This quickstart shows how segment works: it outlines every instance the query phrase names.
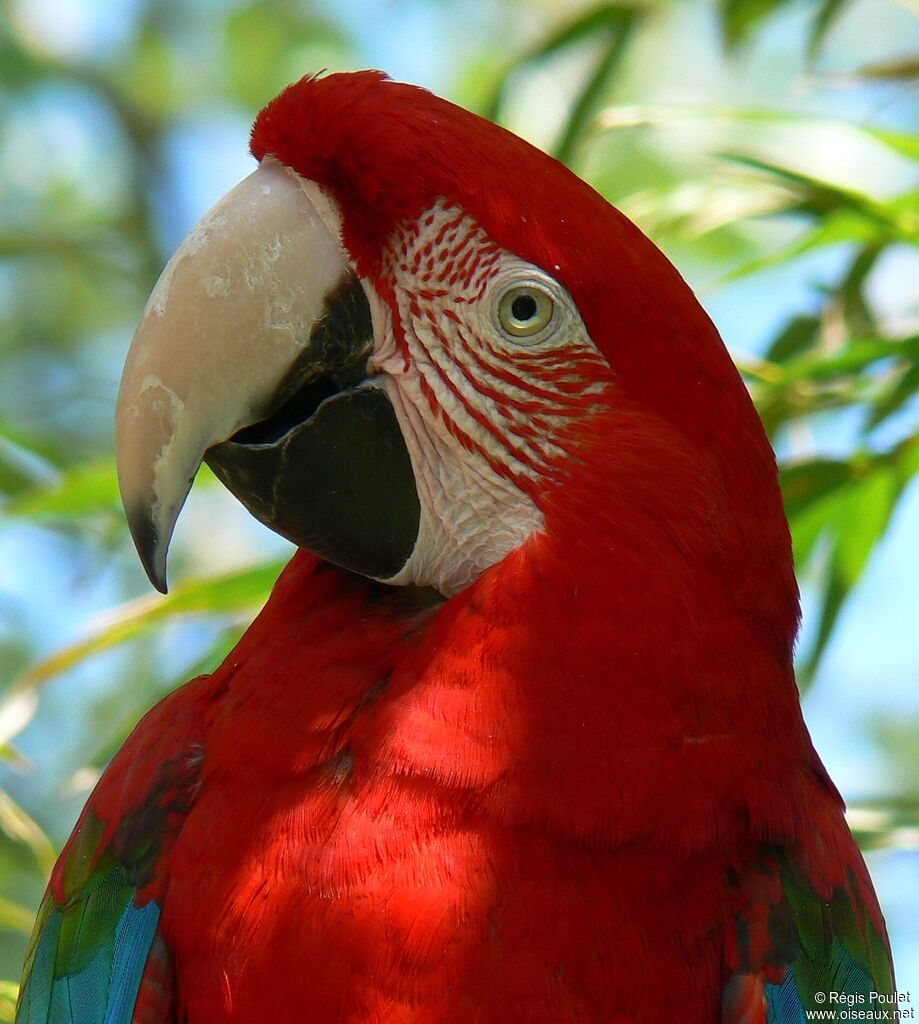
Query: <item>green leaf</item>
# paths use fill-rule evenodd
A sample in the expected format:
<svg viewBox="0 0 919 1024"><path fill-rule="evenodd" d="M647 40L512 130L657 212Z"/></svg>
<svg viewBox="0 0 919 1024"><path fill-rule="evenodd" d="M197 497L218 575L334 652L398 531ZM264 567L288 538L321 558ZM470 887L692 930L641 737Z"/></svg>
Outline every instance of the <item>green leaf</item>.
<svg viewBox="0 0 919 1024"><path fill-rule="evenodd" d="M807 461L781 467L780 480L787 514L791 519L818 500L836 493L852 480L852 467L848 461L816 458Z"/></svg>
<svg viewBox="0 0 919 1024"><path fill-rule="evenodd" d="M868 430L873 429L898 412L911 400L919 394L919 363L914 363L903 367L901 372L893 375L891 381L871 404L866 426Z"/></svg>
<svg viewBox="0 0 919 1024"><path fill-rule="evenodd" d="M782 481L793 535L795 559L799 569L814 556L821 538L827 538L825 575L816 639L811 650L799 665L798 680L803 690L808 686L831 637L846 599L861 577L877 544L885 534L898 501L905 488L919 471L919 436L918 432L884 453L858 453L848 460L816 459L782 469Z"/></svg>
<svg viewBox="0 0 919 1024"><path fill-rule="evenodd" d="M565 24L553 35L548 38L531 52L528 59L536 60L603 33L620 30L625 22L631 22L639 12L635 4L607 3L589 10L584 14Z"/></svg>
<svg viewBox="0 0 919 1024"><path fill-rule="evenodd" d="M859 374L876 363L893 358L910 348L917 340L913 338L898 342L887 338L873 337L852 339L837 352L812 358L805 358L792 363L788 368L787 380L804 379L816 382L820 382L848 375Z"/></svg>
<svg viewBox="0 0 919 1024"><path fill-rule="evenodd" d="M887 457L890 463L897 472L901 488L905 487L919 471L919 432L899 444Z"/></svg>
<svg viewBox="0 0 919 1024"><path fill-rule="evenodd" d="M881 81L913 81L919 78L919 56L908 56L863 65L855 72L859 77Z"/></svg>
<svg viewBox="0 0 919 1024"><path fill-rule="evenodd" d="M61 474L51 482L46 482L22 492L4 508L5 514L32 518L53 517L73 518L103 511L120 512L120 502L116 470L113 459L99 462L76 466Z"/></svg>
<svg viewBox="0 0 919 1024"><path fill-rule="evenodd" d="M823 342L795 357L789 357L786 362L764 361L741 365L741 370L748 379L753 397L770 438L781 428L817 412L869 404L890 391L890 381L899 379L919 358L919 336L892 338L872 336L854 339L834 350ZM867 418L863 430L870 431L875 424Z"/></svg>
<svg viewBox="0 0 919 1024"><path fill-rule="evenodd" d="M793 516L789 515L789 524L792 534L794 564L799 574L814 555L822 538L828 533L828 513L833 500L831 495L825 500L817 500L800 508Z"/></svg>
<svg viewBox="0 0 919 1024"><path fill-rule="evenodd" d="M254 611L263 604L285 562L273 562L219 576L185 581L175 586L169 595L140 598L113 609L99 626L87 636L29 667L14 683L10 692L15 694L38 686L81 663L90 657L148 632L158 626L191 615L222 615Z"/></svg>
<svg viewBox="0 0 919 1024"><path fill-rule="evenodd" d="M813 126L830 127L864 136L911 160L919 161L919 134L878 128L872 125L824 115L802 114L790 110L686 105L680 104L625 104L607 107L598 116L598 127L602 130L612 131L638 127L673 128L689 124L737 123L754 126L806 129Z"/></svg>
<svg viewBox="0 0 919 1024"><path fill-rule="evenodd" d="M919 135L908 133L877 129L866 129L870 135L898 153L912 160L919 162Z"/></svg>
<svg viewBox="0 0 919 1024"><path fill-rule="evenodd" d="M2 509L8 515L42 519L72 519L102 513L111 513L121 517L121 504L115 463L112 458L89 463L79 464L23 490ZM203 463L195 477L195 488L213 486L217 481L207 465Z"/></svg>
<svg viewBox="0 0 919 1024"><path fill-rule="evenodd" d="M289 83L308 71L318 71L325 65L341 67L348 50L345 39L330 26L301 14L295 5L271 5L258 2L236 8L223 23L224 36L225 70L233 97L247 109L257 110ZM304 54L298 54L297 68L291 67L291 43L296 40L317 53L306 60Z"/></svg>
<svg viewBox="0 0 919 1024"><path fill-rule="evenodd" d="M917 850L917 830L919 826L919 799L910 795L898 798L889 796L874 800L862 800L848 806L846 813L847 822L862 849L895 848ZM915 751L915 723L909 723L903 738L911 751Z"/></svg>
<svg viewBox="0 0 919 1024"><path fill-rule="evenodd" d="M816 639L811 650L799 669L798 676L803 687L809 684L831 637L845 600L861 576L875 546L885 533L901 489L897 474L886 464L878 463L865 475L853 481L844 497L834 504L833 538L829 555L822 605L819 615Z"/></svg>
<svg viewBox="0 0 919 1024"><path fill-rule="evenodd" d="M58 480L58 471L46 458L30 447L4 432L0 434L0 494L12 495L31 487L45 487L53 485Z"/></svg>
<svg viewBox="0 0 919 1024"><path fill-rule="evenodd" d="M19 989L18 983L3 979L0 983L0 1022L12 1024L14 1021Z"/></svg>
<svg viewBox="0 0 919 1024"><path fill-rule="evenodd" d="M720 283L725 284L789 262L800 256L824 247L845 242L867 245L878 245L889 239L888 234L874 221L869 220L853 210L839 210L817 219L817 224L789 246L746 262L723 276ZM790 212L793 207L787 206L784 211Z"/></svg>
<svg viewBox="0 0 919 1024"><path fill-rule="evenodd" d="M836 547L834 563L843 583L849 590L860 577L875 545L882 537L890 520L899 489L895 474L882 463L856 483L846 503L846 523Z"/></svg>
<svg viewBox="0 0 919 1024"><path fill-rule="evenodd" d="M721 20L722 31L726 45L732 49L743 43L748 42L754 32L767 17L786 4L789 0L719 0L718 8Z"/></svg>
<svg viewBox="0 0 919 1024"><path fill-rule="evenodd" d="M853 469L849 461L816 458L780 467L780 478L785 506L792 534L794 561L799 571L808 563L815 551L819 540L829 532L834 521L833 511L840 493L852 479Z"/></svg>
<svg viewBox="0 0 919 1024"><path fill-rule="evenodd" d="M558 159L567 162L573 154L575 146L596 112L600 97L612 78L624 55L633 32L644 14L640 7L626 3L607 3L589 10L584 14L565 24L553 35L514 62L500 79L491 101L484 110L485 116L492 120L498 120L506 88L511 74L521 68L539 61L560 51L599 38L607 41L591 75L573 104L555 152Z"/></svg>
<svg viewBox="0 0 919 1024"><path fill-rule="evenodd" d="M764 20L782 7L788 5L789 0L719 0L719 12L721 16L722 30L727 48L735 48L739 45L748 42ZM827 34L844 9L848 0L823 0L819 7L809 34L808 47L810 58L816 56Z"/></svg>
<svg viewBox="0 0 919 1024"><path fill-rule="evenodd" d="M722 158L778 180L797 197L793 209L820 218L840 210L855 214L887 236L916 244L915 236L919 229L919 217L913 211L898 209L893 203L882 203L864 194L764 160L737 153L721 153Z"/></svg>
<svg viewBox="0 0 919 1024"><path fill-rule="evenodd" d="M612 26L610 39L593 72L574 103L554 153L557 159L565 163L571 162L577 144L596 113L600 98L615 74L626 52L637 24L637 16L634 11L620 12Z"/></svg>
<svg viewBox="0 0 919 1024"><path fill-rule="evenodd" d="M820 327L820 321L819 317L807 315L793 317L782 329L767 348L765 359L772 362L782 364L794 357L801 355L814 345L818 338Z"/></svg>
<svg viewBox="0 0 919 1024"><path fill-rule="evenodd" d="M35 820L4 791L0 789L0 829L11 839L28 847L32 852L44 872L50 874L56 860L56 851L50 840Z"/></svg>
<svg viewBox="0 0 919 1024"><path fill-rule="evenodd" d="M816 58L827 36L847 5L847 0L823 0L812 25L808 43L808 54L811 61Z"/></svg>
<svg viewBox="0 0 919 1024"><path fill-rule="evenodd" d="M35 920L35 914L34 910L10 899L0 896L0 930L18 932L26 937L30 936ZM0 988L0 1005L2 1005L3 995L2 988Z"/></svg>
<svg viewBox="0 0 919 1024"><path fill-rule="evenodd" d="M840 283L830 290L833 300L830 305L838 305L846 327L853 334L870 334L878 331L877 320L866 296L866 284L881 255L885 251L886 245L882 243L865 245L856 252Z"/></svg>

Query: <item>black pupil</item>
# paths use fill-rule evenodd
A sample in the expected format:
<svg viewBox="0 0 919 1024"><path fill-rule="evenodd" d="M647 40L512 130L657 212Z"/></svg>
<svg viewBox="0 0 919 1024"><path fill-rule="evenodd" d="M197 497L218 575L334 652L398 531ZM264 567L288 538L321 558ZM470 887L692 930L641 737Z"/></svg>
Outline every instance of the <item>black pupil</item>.
<svg viewBox="0 0 919 1024"><path fill-rule="evenodd" d="M531 295L523 294L516 297L512 302L511 311L514 318L519 322L525 322L534 318L537 312L537 304L535 299Z"/></svg>

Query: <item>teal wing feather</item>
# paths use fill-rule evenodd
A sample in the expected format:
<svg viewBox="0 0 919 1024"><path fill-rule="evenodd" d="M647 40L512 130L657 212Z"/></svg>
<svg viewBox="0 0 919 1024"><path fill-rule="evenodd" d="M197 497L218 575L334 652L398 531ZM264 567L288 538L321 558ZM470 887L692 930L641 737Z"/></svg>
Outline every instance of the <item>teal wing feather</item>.
<svg viewBox="0 0 919 1024"><path fill-rule="evenodd" d="M886 930L865 870L853 843L852 854L857 860L829 896L821 896L800 871L786 851L769 850L737 885L738 904L731 923L728 957L733 969L726 986L722 1006L722 1024L803 1024L811 1019L842 1020L841 1012L859 1009L891 1010L896 993Z"/></svg>
<svg viewBox="0 0 919 1024"><path fill-rule="evenodd" d="M42 903L27 963L15 1024L130 1024L149 953L157 930L161 908L154 899L141 906L123 868L110 862L98 867L82 887L69 895L63 905L57 905L50 891Z"/></svg>
<svg viewBox="0 0 919 1024"><path fill-rule="evenodd" d="M103 776L57 864L37 918L25 964L14 1024L169 1024L174 1018L174 989L171 956L159 930L169 850L197 793L202 752L181 727L185 718L181 699L174 695L147 716Z"/></svg>

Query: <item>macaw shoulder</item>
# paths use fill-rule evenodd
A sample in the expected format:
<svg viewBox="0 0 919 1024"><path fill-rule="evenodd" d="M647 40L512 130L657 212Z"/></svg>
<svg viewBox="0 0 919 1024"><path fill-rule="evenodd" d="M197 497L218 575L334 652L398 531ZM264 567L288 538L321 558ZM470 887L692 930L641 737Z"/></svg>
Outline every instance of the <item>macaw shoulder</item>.
<svg viewBox="0 0 919 1024"><path fill-rule="evenodd" d="M895 992L890 949L885 924L861 855L839 814L822 822L796 845L782 848L766 847L728 887L734 905L726 935L727 964L732 971L723 992L722 1015L723 1024L799 1024L823 1010L825 1002L867 1006L889 1000Z"/></svg>
<svg viewBox="0 0 919 1024"><path fill-rule="evenodd" d="M169 854L198 793L203 755L202 712L213 701L215 682L203 676L166 697L143 718L102 776L57 863L39 911L25 965L16 1021L50 1020L76 1023L100 1019L115 1024L167 1020L174 995L171 954L160 933L159 923L168 877Z"/></svg>
<svg viewBox="0 0 919 1024"><path fill-rule="evenodd" d="M102 775L58 861L51 879L51 892L61 901L72 887L72 877L79 861L109 847L119 835L124 836L127 822L138 817L139 810L153 802L174 815L181 809L186 813L200 783L200 770L204 754L203 727L206 709L212 705L217 687L212 677L199 677L167 695L142 718ZM93 843L87 844L88 832L94 832ZM148 830L138 821L134 829Z"/></svg>

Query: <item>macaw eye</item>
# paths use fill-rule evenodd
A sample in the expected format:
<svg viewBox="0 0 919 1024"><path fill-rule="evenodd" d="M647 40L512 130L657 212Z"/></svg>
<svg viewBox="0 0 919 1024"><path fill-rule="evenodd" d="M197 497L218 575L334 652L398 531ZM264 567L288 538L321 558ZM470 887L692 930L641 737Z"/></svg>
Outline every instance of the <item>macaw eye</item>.
<svg viewBox="0 0 919 1024"><path fill-rule="evenodd" d="M515 338L530 338L544 329L551 322L556 306L551 295L544 289L531 284L520 284L509 288L500 298L498 306L498 319L500 327L508 334Z"/></svg>

